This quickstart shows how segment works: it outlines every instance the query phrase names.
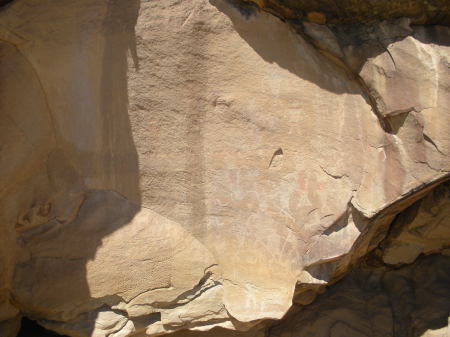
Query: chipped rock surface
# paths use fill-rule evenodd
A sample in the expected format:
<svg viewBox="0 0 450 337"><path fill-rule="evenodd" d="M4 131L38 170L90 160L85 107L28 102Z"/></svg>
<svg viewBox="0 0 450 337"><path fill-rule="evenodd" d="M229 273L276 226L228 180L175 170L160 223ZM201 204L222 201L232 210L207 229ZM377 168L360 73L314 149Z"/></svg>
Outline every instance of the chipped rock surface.
<svg viewBox="0 0 450 337"><path fill-rule="evenodd" d="M437 298L448 295L449 214L450 138L450 50L447 5L414 3L404 11L391 7L382 15L347 23L356 3L343 6L344 15L305 3L303 8L276 1L179 0L151 1L126 0L15 0L0 8L0 336L15 337L23 315L60 334L78 337L181 336L312 336L392 336L448 336L448 306L440 301L430 309L426 293L429 289ZM416 291L422 296L392 319L392 312ZM393 320L379 332L367 314L375 320ZM409 293L400 299L395 290L407 283ZM362 5L355 18L369 15Z"/></svg>

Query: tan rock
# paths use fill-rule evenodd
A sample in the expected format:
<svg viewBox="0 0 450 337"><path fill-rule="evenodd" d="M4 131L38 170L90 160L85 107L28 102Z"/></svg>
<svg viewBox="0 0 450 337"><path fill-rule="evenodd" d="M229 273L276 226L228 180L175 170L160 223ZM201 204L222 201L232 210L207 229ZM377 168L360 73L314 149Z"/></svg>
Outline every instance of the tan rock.
<svg viewBox="0 0 450 337"><path fill-rule="evenodd" d="M373 34L363 29L357 33L368 40L357 48L358 37L314 23L305 24L301 33L269 12L223 0L112 1L94 0L71 1L25 0L13 2L0 11L0 71L3 79L0 94L0 174L0 232L6 243L0 248L0 319L6 323L20 312L59 333L83 337L157 336L172 333L187 334L203 330L230 336L258 335L269 320L281 319L295 303L314 305L315 294L347 273L364 256L375 250L388 234L392 219L448 177L450 169L448 46L429 41L426 29L413 31L406 20L380 24ZM425 207L415 223L402 224L400 235L387 237L383 258L390 263L410 262L419 254L445 250L447 240L428 242L445 233L439 221L447 215L446 207L437 215ZM404 243L427 241L419 250L403 252ZM411 238L424 221L432 226L417 238ZM373 48L379 37L390 43L386 49ZM337 330L342 334L362 334L345 325Z"/></svg>

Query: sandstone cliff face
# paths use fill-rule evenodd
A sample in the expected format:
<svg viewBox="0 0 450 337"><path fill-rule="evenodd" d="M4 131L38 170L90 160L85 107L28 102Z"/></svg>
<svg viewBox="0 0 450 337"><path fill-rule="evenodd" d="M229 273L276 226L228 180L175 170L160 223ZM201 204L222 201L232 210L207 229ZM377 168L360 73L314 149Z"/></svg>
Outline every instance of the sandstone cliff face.
<svg viewBox="0 0 450 337"><path fill-rule="evenodd" d="M367 10L372 1L352 1L336 10L327 2L191 0L142 1L98 0L24 0L11 2L0 10L0 268L0 331L3 336L15 336L23 315L58 333L75 337L182 336L448 336L449 298L450 209L448 180L450 169L450 53L449 4L445 1L379 2L376 10Z"/></svg>

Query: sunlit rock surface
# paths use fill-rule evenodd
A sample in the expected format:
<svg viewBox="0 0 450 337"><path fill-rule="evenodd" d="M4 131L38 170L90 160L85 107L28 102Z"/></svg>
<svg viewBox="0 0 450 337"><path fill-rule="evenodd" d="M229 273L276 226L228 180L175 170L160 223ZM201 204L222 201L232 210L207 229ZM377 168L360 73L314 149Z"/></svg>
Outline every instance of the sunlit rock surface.
<svg viewBox="0 0 450 337"><path fill-rule="evenodd" d="M206 0L177 1L97 0L16 0L0 8L0 336L16 336L23 315L56 332L74 337L183 336L428 336L448 336L448 262L450 239L449 207L450 137L450 39L447 2L380 2L383 14L365 9L372 1L353 2L334 12L326 2L285 2ZM377 315L360 311L363 306L393 321L378 330ZM392 300L396 287L410 289L404 299ZM417 291L424 297L411 304L410 296ZM404 316L392 318L392 311Z"/></svg>

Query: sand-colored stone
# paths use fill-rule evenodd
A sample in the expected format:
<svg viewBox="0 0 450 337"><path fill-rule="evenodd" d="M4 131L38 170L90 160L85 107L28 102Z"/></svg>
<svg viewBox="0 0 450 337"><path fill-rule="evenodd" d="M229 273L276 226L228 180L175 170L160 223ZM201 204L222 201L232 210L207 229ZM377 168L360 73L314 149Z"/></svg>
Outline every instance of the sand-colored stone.
<svg viewBox="0 0 450 337"><path fill-rule="evenodd" d="M0 312L1 328L22 314L57 332L78 337L100 337L157 336L171 333L245 336L262 334L266 323L281 319L295 303L315 305L316 294L343 276L366 255L385 244L382 260L394 264L412 262L419 253L438 253L449 245L434 238L449 234L440 222L448 214L448 205L426 206L429 191L450 177L449 47L444 40L450 29L440 26L438 35L423 27L411 28L409 19L377 23L353 33L308 21L300 28L281 20L268 9L234 1L216 0L168 1L108 0L25 0L12 2L0 10L0 222ZM399 225L398 236L388 236L394 217L409 207L419 208L415 222ZM428 241L413 257L397 252L417 240ZM432 229L412 238L424 221Z"/></svg>

